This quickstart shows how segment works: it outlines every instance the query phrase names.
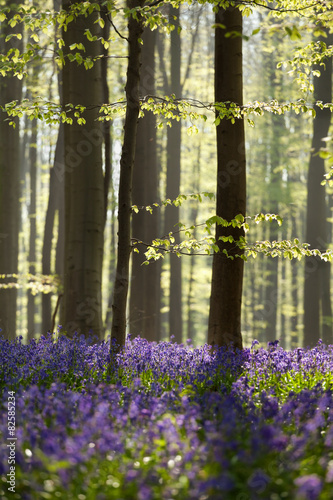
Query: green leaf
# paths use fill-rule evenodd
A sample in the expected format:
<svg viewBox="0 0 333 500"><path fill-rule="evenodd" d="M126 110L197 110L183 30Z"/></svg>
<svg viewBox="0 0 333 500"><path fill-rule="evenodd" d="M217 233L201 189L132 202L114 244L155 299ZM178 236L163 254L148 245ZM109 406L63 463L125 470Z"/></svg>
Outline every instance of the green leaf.
<svg viewBox="0 0 333 500"><path fill-rule="evenodd" d="M234 219L238 222L243 223L244 221L245 220L243 215L241 214L237 214L239 215L236 215Z"/></svg>

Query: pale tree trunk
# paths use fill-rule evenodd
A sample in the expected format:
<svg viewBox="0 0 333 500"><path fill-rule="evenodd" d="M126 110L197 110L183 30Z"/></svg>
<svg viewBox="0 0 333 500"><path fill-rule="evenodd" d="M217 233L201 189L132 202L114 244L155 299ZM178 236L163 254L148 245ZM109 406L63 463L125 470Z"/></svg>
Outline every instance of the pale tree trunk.
<svg viewBox="0 0 333 500"><path fill-rule="evenodd" d="M325 172L324 159L320 157L318 153L325 144L322 139L327 137L331 119L330 109L321 109L316 106L316 116L313 121L313 133L307 185L306 242L310 244L310 248L317 248L324 251L327 246L325 187L321 185ZM326 263L317 257L307 257L305 264L304 287L304 346L314 346L322 335L325 342L332 343L332 327L330 322L321 329L321 313L320 309L322 306L322 316L331 318L331 305L329 289L329 284L323 280L325 274L330 274L330 263ZM331 102L332 96L332 58L325 60L325 68L321 66L313 68L320 71L320 77L314 77L314 99L326 102ZM328 45L332 42L332 36L327 31L327 37L321 40Z"/></svg>
<svg viewBox="0 0 333 500"><path fill-rule="evenodd" d="M244 262L241 258L229 259L222 252L223 248L232 256L241 253L239 248L231 244L226 244L219 241L220 252L214 254L210 303L208 335L208 343L214 346L233 345L238 348L242 348L241 320L241 306ZM246 176L244 130L244 124L243 119L237 119L234 125L230 120L223 119L217 127L217 159L218 163L217 184L217 201L216 205L217 215L229 221L238 214L245 215L246 203ZM224 37L229 32L235 32L242 33L242 15L238 9L230 8L226 10L220 9L216 16L216 24L224 24L225 28L217 27L215 33L215 102L231 101L242 105L242 36L232 37ZM216 226L216 239L223 235L231 235L237 240L243 234L240 229L224 228Z"/></svg>
<svg viewBox="0 0 333 500"><path fill-rule="evenodd" d="M103 124L104 146L105 166L104 187L105 221L105 226L107 222L108 209L111 213L109 223L111 226L111 233L110 252L109 256L105 258L104 265L108 265L109 283L109 297L105 315L104 328L104 336L111 328L112 294L113 289L115 242L115 233L114 229L115 221L115 206L113 180L112 153L113 148L112 137L112 121L105 121ZM103 103L110 103L108 80L108 63L109 49L103 46L103 57L101 61L102 81ZM105 40L108 40L110 33L110 22L104 14L105 25L103 29L103 36ZM111 199L109 203L109 191Z"/></svg>
<svg viewBox="0 0 333 500"><path fill-rule="evenodd" d="M181 259L172 253L170 256L170 283L169 306L169 335L174 336L174 340L180 344L182 340L182 272ZM181 122L173 120L171 127L167 129L167 176L166 197L173 200L179 195L180 191L181 161ZM181 46L180 35L177 29L179 25L179 9L170 6L170 21L175 25L175 29L171 33L170 37L171 51L171 74L169 90L177 98L181 98ZM179 207L166 207L165 214L165 233L167 234L171 231L177 231L177 225L180 219L179 212ZM179 234L175 234L175 244L179 243Z"/></svg>
<svg viewBox="0 0 333 500"><path fill-rule="evenodd" d="M54 158L53 165L50 169L48 206L45 217L45 223L43 237L42 262L42 273L45 275L51 275L54 271L51 264L52 241L54 232L55 217L58 213L58 234L56 250L56 259L55 272L61 279L63 278L64 258L64 173L65 169L64 148L64 126L61 122L59 126ZM52 293L43 293L42 298L42 333L44 334L52 329L52 321L53 313L51 305L51 301ZM58 80L58 89L61 103L63 103L62 90L62 71L58 70L57 76ZM55 11L59 11L61 7L61 0L53 0L53 7ZM57 41L57 35L54 40Z"/></svg>
<svg viewBox="0 0 333 500"><path fill-rule="evenodd" d="M37 192L36 194L37 184L37 123L35 119L31 124L31 132L29 153L30 173L30 193L29 216L30 224L29 247L29 274L36 275L36 239L37 235L36 228L36 200ZM33 338L35 333L35 295L28 289L28 339Z"/></svg>
<svg viewBox="0 0 333 500"><path fill-rule="evenodd" d="M130 296L130 330L131 334L139 335L151 341L156 340L159 309L158 295L159 281L159 267L156 262L152 262L147 266L142 264L145 259L144 253L146 246L139 244L138 248L140 253L132 253L131 285ZM139 120L138 125L135 160L133 174L133 204L140 206L147 206L158 200L157 158L156 147L156 119L154 113L146 111L144 117ZM156 32L146 28L143 34L142 61L140 79L140 93L142 97L155 94L155 56ZM133 237L148 243L158 236L158 213L155 209L152 214L144 210L140 210L138 214L132 216L132 233Z"/></svg>
<svg viewBox="0 0 333 500"><path fill-rule="evenodd" d="M195 275L196 271L195 262L196 257L191 255L190 260L190 267L188 277L188 283L187 306L187 338L194 340L195 336L195 325L194 312L192 306L193 292L195 281ZM193 168L193 176L194 180L192 188L191 188L194 193L199 191L200 187L200 168L201 146L201 142L199 142L198 147L198 153L197 160ZM191 211L191 218L190 216L191 223L194 227L197 225L197 221L199 208L198 201ZM193 231L193 237L196 238L196 228Z"/></svg>
<svg viewBox="0 0 333 500"><path fill-rule="evenodd" d="M70 337L76 332L86 336L91 334L101 339L102 331L101 288L105 215L104 204L104 181L102 159L103 136L100 123L97 119L102 94L100 61L95 60L93 68L86 70L84 66L67 60L63 70L63 103L80 104L89 108L84 112L85 125L78 125L74 117L73 125L65 124L64 128L65 146L65 222L64 293L62 301L62 326ZM86 17L80 16L68 24L67 31L62 32L66 47L66 53L70 52L68 47L74 43L82 43L87 50L81 55L95 59L102 53L102 47L99 41L89 42L84 34L85 30L89 29L93 36L99 37L101 33L97 23L98 13L94 12ZM62 7L67 11L71 3L65 0Z"/></svg>
<svg viewBox="0 0 333 500"><path fill-rule="evenodd" d="M18 238L20 214L20 186L19 182L20 170L20 150L19 121L16 117L14 120L16 127L9 126L6 115L1 112L0 123L0 274L16 274L18 270ZM16 304L17 292L16 288L0 288L0 324L1 334L10 339L14 339L16 335ZM2 106L14 100L22 100L22 81L10 75L0 78L0 105ZM11 33L22 34L23 28L20 22L13 29L4 21L1 26L0 51L5 54L12 46L22 51L22 42L14 37L8 43L4 42L5 37ZM17 7L21 2L13 0L6 3ZM1 283L14 282L14 278L10 277L1 281ZM13 13L8 13L8 20L12 17Z"/></svg>
<svg viewBox="0 0 333 500"><path fill-rule="evenodd" d="M42 273L45 275L50 275L54 272L52 268L51 261L52 242L54 231L54 225L56 212L58 211L58 235L56 255L56 274L62 277L63 271L63 244L64 222L63 218L64 206L64 201L63 199L64 191L64 127L61 123L59 126L58 136L55 150L54 163L50 171L50 179L48 204L45 219L42 256ZM52 293L44 293L42 296L42 332L44 334L51 329L51 319L52 315L51 300Z"/></svg>
<svg viewBox="0 0 333 500"><path fill-rule="evenodd" d="M282 194L281 180L282 176L281 163L282 139L286 133L285 120L284 116L273 114L271 116L271 125L269 128L269 150L267 154L269 158L269 179L267 189L269 208L269 212L279 214L279 204ZM267 313L265 319L266 324L265 328L267 341L274 341L277 337L277 314L281 307L278 308L278 269L279 261L275 258L269 258L266 265L267 283L265 292L267 308ZM283 74L276 69L279 55L276 51L271 54L266 54L265 61L266 72L268 76L268 88L269 94L272 99L279 99L281 91L283 87ZM269 223L269 241L279 240L279 225L275 222ZM282 345L282 339L280 339L280 345Z"/></svg>
<svg viewBox="0 0 333 500"><path fill-rule="evenodd" d="M104 168L105 172L104 179L104 205L105 215L104 219L106 225L107 218L109 189L112 182L112 152L111 129L111 121L104 121L103 125L104 145ZM101 60L101 73L102 83L103 103L109 103L108 69L108 61L109 49L103 46L103 57ZM105 23L103 30L103 38L108 41L110 34L110 24L107 16L103 12L103 19Z"/></svg>
<svg viewBox="0 0 333 500"><path fill-rule="evenodd" d="M104 330L105 334L111 330L112 314L113 289L114 287L114 277L116 253L116 236L115 232L116 222L116 201L115 197L113 177L112 160L111 159L110 171L110 178L109 182L110 198L109 204L110 216L109 222L110 226L110 233L111 238L110 245L110 253L108 261L109 288L108 291L109 294L107 307L106 309L104 325ZM110 136L110 160L112 157L112 123L111 123L109 132ZM108 146L105 142L105 148Z"/></svg>
<svg viewBox="0 0 333 500"><path fill-rule="evenodd" d="M111 333L112 343L116 343L119 349L124 345L126 334L126 317L129 275L129 262L131 251L131 227L132 185L133 167L135 156L136 141L140 103L139 97L141 45L139 40L143 32L142 22L130 16L128 22L128 42L129 43L127 77L125 90L127 104L124 128L124 135L120 166L119 194L118 203L118 241L116 274L112 309L113 313ZM128 0L128 8L142 7L144 0Z"/></svg>

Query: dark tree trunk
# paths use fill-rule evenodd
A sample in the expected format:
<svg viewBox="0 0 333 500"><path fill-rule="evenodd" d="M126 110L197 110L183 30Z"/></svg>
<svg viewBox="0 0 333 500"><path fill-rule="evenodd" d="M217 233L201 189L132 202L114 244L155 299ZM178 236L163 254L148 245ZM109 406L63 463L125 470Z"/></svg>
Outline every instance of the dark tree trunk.
<svg viewBox="0 0 333 500"><path fill-rule="evenodd" d="M151 262L149 266L141 265L145 259L143 254L146 249L143 245L138 245L140 253L132 253L132 262L130 302L130 332L143 337L151 341L156 340L157 334L157 325L159 310L158 296L159 280L159 267L156 262ZM133 204L140 206L147 206L158 200L158 192L156 140L156 122L155 115L150 112L145 112L145 116L139 120L138 125L136 149L133 176ZM141 69L140 90L141 96L155 95L155 52L156 32L146 28L143 34L142 63ZM155 209L152 214L143 209L132 217L132 231L133 237L143 241L149 243L158 235L158 213Z"/></svg>
<svg viewBox="0 0 333 500"><path fill-rule="evenodd" d="M20 186L19 182L20 174L20 143L19 118L14 118L15 128L9 125L5 113L1 113L0 122L0 274L10 275L18 273L18 238L20 214ZM15 287L9 288L0 288L0 324L1 334L10 339L14 339L16 335L16 307L17 291ZM0 79L0 105L2 106L14 100L22 100L22 80L9 75ZM22 52L22 42L14 36L9 42L5 43L6 36L12 33L22 34L23 27L20 22L12 29L7 22L2 22L1 26L0 49L2 53L6 53L11 48L17 48ZM0 282L7 283L15 282L15 278L10 276ZM21 3L16 0L9 3L15 7ZM8 13L8 21L15 13Z"/></svg>
<svg viewBox="0 0 333 500"><path fill-rule="evenodd" d="M219 238L224 235L232 235L236 241L243 233L241 229L223 228L219 224L216 228L216 238L218 242L220 251L214 255L212 277L208 334L208 343L214 346L233 345L238 348L242 348L241 320L241 308L244 261L240 258L230 259L222 252L225 248L230 256L241 253L240 249L231 244L222 243ZM246 203L246 176L244 130L244 124L243 119L237 119L233 125L230 120L223 119L217 127L217 159L218 163L217 182L217 201L216 205L217 215L229 221L239 214L245 215ZM225 28L217 27L215 33L215 102L231 101L242 105L242 37L225 37L230 32L242 33L242 13L237 9L232 7L226 10L220 9L216 16L216 24L221 24Z"/></svg>
<svg viewBox="0 0 333 500"><path fill-rule="evenodd" d="M124 135L122 153L120 163L120 173L118 207L118 242L116 274L112 307L113 313L111 335L112 340L120 347L124 345L126 334L126 312L129 277L129 262L131 251L131 217L132 195L132 179L135 154L138 119L140 107L139 94L141 45L139 41L143 31L142 22L130 16L128 23L128 39L129 49L128 58L127 79L125 88L127 105L124 129ZM142 7L144 0L128 0L128 8Z"/></svg>
<svg viewBox="0 0 333 500"><path fill-rule="evenodd" d="M317 154L324 145L322 139L327 136L331 120L331 114L329 109L321 109L316 107L316 116L313 121L313 133L308 175L307 188L306 242L310 244L310 248L326 249L327 243L325 187L321 185L325 172L324 159ZM325 342L332 343L332 327L328 326L321 332L321 321L320 306L324 307L323 314L331 317L331 311L330 296L327 284L323 286L323 275L330 272L330 264L320 260L316 257L307 257L305 264L304 289L304 346L314 346L320 338L321 333L325 333ZM332 96L332 58L325 60L325 68L321 66L313 68L320 71L320 77L314 77L314 99L326 102L331 102ZM321 40L328 45L332 42L332 36L327 32L328 37Z"/></svg>
<svg viewBox="0 0 333 500"><path fill-rule="evenodd" d="M84 66L67 60L63 70L63 102L75 105L79 104L88 107L84 115L86 122L83 126L78 124L74 118L72 125L64 124L65 147L65 225L64 292L62 303L62 326L70 337L76 332L87 336L91 334L100 339L103 334L102 322L101 291L105 213L104 202L105 190L102 160L103 135L98 117L98 109L102 102L101 67L98 59L103 49L97 38L102 34L97 22L99 14L95 11L86 17L79 16L67 25L67 31L62 32L68 53L70 45L82 43L85 48L84 57L89 57L95 61L93 67L87 71ZM97 41L88 42L85 33L88 28ZM64 0L63 7L66 11L70 6L71 2Z"/></svg>

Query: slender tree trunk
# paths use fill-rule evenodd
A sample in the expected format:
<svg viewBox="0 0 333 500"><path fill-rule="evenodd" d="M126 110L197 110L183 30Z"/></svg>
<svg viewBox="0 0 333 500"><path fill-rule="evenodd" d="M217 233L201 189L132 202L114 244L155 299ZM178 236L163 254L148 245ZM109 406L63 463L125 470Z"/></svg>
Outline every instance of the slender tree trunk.
<svg viewBox="0 0 333 500"><path fill-rule="evenodd" d="M113 291L114 287L116 250L116 228L115 230L116 222L116 201L115 197L113 177L112 172L112 162L111 160L110 183L109 181L110 200L108 202L110 213L110 217L109 221L110 227L110 235L111 239L110 244L110 252L108 265L109 267L108 275L109 273L109 286L108 293L109 291L108 302L105 317L104 328L104 332L110 332L111 329L112 315ZM112 160L112 124L111 122L110 131L110 157Z"/></svg>
<svg viewBox="0 0 333 500"><path fill-rule="evenodd" d="M31 132L29 153L30 173L30 197L29 214L30 224L29 247L29 274L36 275L36 240L37 236L36 227L36 200L37 192L36 194L37 184L37 123L35 119L31 125ZM35 333L35 295L28 289L28 339L33 338Z"/></svg>
<svg viewBox="0 0 333 500"><path fill-rule="evenodd" d="M64 291L62 302L62 326L70 337L76 332L85 335L92 334L98 338L102 336L102 319L101 288L105 216L104 201L105 192L102 159L103 136L98 118L98 109L102 99L100 56L102 48L98 38L101 34L97 21L99 15L96 11L86 16L79 16L67 25L67 29L63 33L67 52L72 44L83 44L85 48L84 57L90 57L94 62L92 69L86 70L84 66L67 60L63 70L63 103L80 104L89 108L84 113L85 125L78 125L74 117L73 125L65 124L64 128L65 146L65 236ZM84 34L88 28L97 41L89 42ZM67 11L71 3L63 0L63 8Z"/></svg>
<svg viewBox="0 0 333 500"><path fill-rule="evenodd" d="M299 263L295 259L291 261L292 271L292 303L293 313L291 321L291 348L295 347L295 344L298 345L298 340L299 336L298 331L298 312L299 294L298 279ZM299 234L297 224L296 217L292 214L292 235Z"/></svg>
<svg viewBox="0 0 333 500"><path fill-rule="evenodd" d="M310 244L310 248L317 248L324 251L327 245L326 218L325 187L321 185L325 172L324 159L319 156L318 152L324 145L322 139L327 136L331 120L331 114L329 109L321 109L316 107L316 116L313 121L313 135L307 185L307 192L306 242ZM304 288L304 346L314 346L321 336L320 321L320 309L322 298L325 308L324 315L331 315L330 295L326 285L326 290L323 290L323 274L329 274L330 264L313 257L307 257L305 265ZM326 102L331 102L332 96L332 58L325 60L325 67L321 66L313 68L320 71L320 77L314 77L314 99ZM330 326L330 331L325 327L325 340L332 343L332 330ZM327 32L328 37L322 39L328 46L333 37Z"/></svg>
<svg viewBox="0 0 333 500"><path fill-rule="evenodd" d="M195 321L193 316L192 303L193 288L195 283L195 256L190 256L190 266L188 280L187 310L187 338L193 340L195 336ZM197 160L194 166L193 170L193 174L194 180L192 188L193 192L198 192L200 188L200 177L201 141L198 145ZM197 226L198 208L198 202L192 209L191 212L191 217L190 219L193 226ZM193 237L196 238L196 230L194 229L193 233Z"/></svg>
<svg viewBox="0 0 333 500"><path fill-rule="evenodd" d="M331 291L330 283L331 277L331 270L332 268L331 263L323 263L320 268L322 289L321 292L321 313L322 339L324 343L328 344L332 344L333 340L332 329L332 314ZM329 234L330 224L326 223L326 242L330 241ZM331 212L326 207L326 218L329 218ZM327 245L328 248L328 242Z"/></svg>
<svg viewBox="0 0 333 500"><path fill-rule="evenodd" d="M182 271L181 259L171 253L170 258L170 284L169 307L169 335L174 336L174 340L180 344L182 341ZM179 195L180 191L181 161L181 122L173 121L172 126L167 128L167 181L166 194L167 198L174 199ZM179 21L179 9L170 6L170 21L175 25L175 29L171 33L171 69L170 92L178 98L181 98L181 46L180 35L178 31ZM165 230L166 234L177 229L175 226L179 221L179 207L166 207L165 214ZM179 243L179 235L175 234L175 242Z"/></svg>
<svg viewBox="0 0 333 500"><path fill-rule="evenodd" d="M2 112L0 119L0 274L10 275L18 273L18 238L20 214L20 186L19 182L20 172L20 152L19 119L14 118L15 128L9 126L6 114ZM10 339L14 339L16 335L16 306L17 292L16 288L0 288L0 324L1 334ZM12 76L0 77L0 106L4 106L5 104L14 100L22 100L22 80ZM2 22L1 26L0 49L3 54L11 48L22 50L22 42L15 37L11 38L10 42L5 43L5 37L11 33L22 34L23 28L20 22L13 28L9 27L7 22ZM10 276L1 281L2 283L15 282L15 278ZM21 2L14 0L7 3L17 7ZM13 17L14 13L8 13L8 20Z"/></svg>
<svg viewBox="0 0 333 500"><path fill-rule="evenodd" d="M135 156L136 140L140 103L139 99L140 65L141 45L139 40L143 30L141 19L137 20L130 16L128 23L128 39L129 49L128 58L127 79L125 88L127 105L124 129L124 135L122 153L120 163L120 173L118 207L118 241L116 274L112 309L113 313L111 335L112 341L120 347L124 345L126 333L126 312L129 277L129 262L131 251L131 217L132 195L132 183L133 167ZM128 8L142 7L144 0L128 0Z"/></svg>
<svg viewBox="0 0 333 500"><path fill-rule="evenodd" d="M54 271L51 261L52 243L54 232L55 217L58 212L58 235L56 249L56 255L55 272L62 280L64 267L64 175L65 169L64 146L64 126L61 122L59 125L58 134L53 163L53 165L50 169L49 186L49 193L48 204L45 219L45 223L43 237L42 262L42 273L45 275L51 275ZM53 313L51 303L52 293L43 293L42 298L42 333L44 334L51 329ZM58 82L58 89L61 102L63 102L62 93L62 71L58 70L57 74ZM59 11L61 7L61 0L53 0L53 7L55 11Z"/></svg>
<svg viewBox="0 0 333 500"><path fill-rule="evenodd" d="M48 204L45 219L42 256L42 273L45 275L50 275L54 272L51 263L52 239L53 241L55 215L58 210L58 236L56 254L56 274L62 277L63 271L63 249L64 219L63 209L64 201L63 199L64 189L64 127L62 123L59 126L58 136L55 150L54 163L50 170L49 193ZM42 296L42 330L43 334L50 330L52 313L51 302L52 293L44 293Z"/></svg>
<svg viewBox="0 0 333 500"><path fill-rule="evenodd" d="M129 323L130 333L144 337L145 308L144 304L146 300L144 296L147 292L145 278L146 266L141 266L144 259L143 253L146 249L144 245L138 244L136 246L140 253L132 253L131 260L131 279L129 309ZM148 118L146 114L145 117L139 119L138 123L136 147L133 174L133 183L132 196L133 204L140 206L144 206L148 205L146 194L146 178L145 174L147 165L146 139L147 123ZM132 234L134 238L144 241L146 217L150 215L141 210L132 216ZM144 65L141 69L141 76L144 69ZM143 47L143 55L145 51L145 44Z"/></svg>
<svg viewBox="0 0 333 500"><path fill-rule="evenodd" d="M112 152L111 129L111 121L104 121L103 125L104 143L104 156L105 154L104 167L105 172L104 179L104 193L105 225L107 218L109 189L112 182ZM102 82L103 102L108 104L110 99L109 95L108 76L108 61L109 49L104 47L103 48L103 57L101 60L101 74ZM108 41L110 34L110 23L104 12L103 17L105 24L103 30L103 38Z"/></svg>
<svg viewBox="0 0 333 500"><path fill-rule="evenodd" d="M108 266L109 274L109 297L105 317L105 321L103 327L104 335L110 330L111 326L112 294L113 289L114 251L115 246L113 226L114 224L114 200L112 160L112 137L111 133L112 127L112 121L105 121L103 124L104 146L105 166L104 187L105 221L104 231L108 217L108 211L110 207L109 198L109 192L111 188L111 218L110 222L111 226L111 232L110 253L103 262ZM110 101L110 95L108 81L108 61L109 49L104 47L103 48L103 57L101 61L102 82L103 102L108 104ZM108 41L110 34L110 24L105 12L103 18L106 21L103 29L103 38Z"/></svg>
<svg viewBox="0 0 333 500"><path fill-rule="evenodd" d="M241 254L240 249L231 244L222 243L219 239L222 235L231 234L236 241L243 233L240 229L224 228L218 225L216 229L216 237L220 251L213 256L213 265L208 334L208 343L214 346L230 345L232 343L237 348L242 348L241 319L241 308L244 261L240 258L229 259L223 252L225 248L229 255ZM217 215L229 221L240 213L245 216L246 202L246 176L244 130L244 124L243 119L237 119L233 125L230 120L222 120L217 127L217 159L218 163L217 182ZM238 9L230 7L226 10L220 9L216 15L216 23L225 26L216 28L215 35L215 102L231 101L242 105L242 37L226 37L227 33L234 32L242 33L242 14Z"/></svg>

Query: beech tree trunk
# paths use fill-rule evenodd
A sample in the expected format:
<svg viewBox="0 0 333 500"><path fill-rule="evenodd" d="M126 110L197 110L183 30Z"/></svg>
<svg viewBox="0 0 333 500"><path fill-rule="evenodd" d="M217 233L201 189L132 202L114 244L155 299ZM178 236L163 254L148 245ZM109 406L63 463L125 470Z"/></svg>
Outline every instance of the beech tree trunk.
<svg viewBox="0 0 333 500"><path fill-rule="evenodd" d="M313 132L311 152L308 174L307 189L306 242L310 244L310 248L317 248L323 251L327 248L327 240L325 187L320 184L324 178L325 170L324 159L319 156L319 150L326 145L322 139L327 137L331 119L330 109L321 109L316 106L316 116L313 121ZM330 273L330 263L326 263L316 257L307 257L305 264L304 287L304 346L314 346L322 335L325 342L332 343L332 328L331 321L321 330L321 317L332 318L329 284L323 280L324 275ZM321 72L319 77L314 77L314 99L326 103L332 101L332 58L325 60L325 66L313 67ZM327 31L327 38L321 38L327 45L332 44L333 36ZM322 315L320 310L322 306Z"/></svg>
<svg viewBox="0 0 333 500"><path fill-rule="evenodd" d="M152 262L147 266L142 264L145 259L144 253L147 248L143 245L137 245L140 253L132 253L131 287L130 294L130 330L131 334L139 335L151 341L156 340L157 336L157 326L159 310L158 292L159 286L159 268L158 263ZM157 156L156 149L156 119L154 113L146 111L144 117L139 119L138 126L135 158L133 176L133 204L140 206L147 206L158 200ZM140 79L140 93L142 97L148 95L155 95L155 56L156 32L145 27L142 38L143 42L141 57L142 61ZM152 215L145 210L141 210L132 216L132 231L133 237L148 243L158 236L158 212L154 209Z"/></svg>
<svg viewBox="0 0 333 500"><path fill-rule="evenodd" d="M56 255L56 267L55 271L60 277L63 272L63 241L64 225L63 221L64 203L63 197L64 193L64 125L60 123L59 127L58 136L55 150L54 163L50 170L50 179L48 205L45 218L42 257L42 273L45 275L51 275L54 271L51 262L52 241L54 232L55 215L58 211L58 235ZM52 315L51 300L52 293L43 293L42 298L42 332L44 334L51 329L51 319Z"/></svg>
<svg viewBox="0 0 333 500"><path fill-rule="evenodd" d="M120 172L118 206L118 241L116 274L112 307L113 313L111 333L112 342L120 348L124 345L126 334L126 316L129 276L129 262L131 251L131 219L133 163L134 165L138 120L140 105L139 94L141 45L139 40L144 30L139 16L137 20L130 16L128 22L128 42L129 46L127 76L125 91L127 104L124 128L124 135L120 166ZM128 8L142 7L144 0L128 0Z"/></svg>
<svg viewBox="0 0 333 500"><path fill-rule="evenodd" d="M208 343L214 346L220 346L233 344L235 348L242 348L241 319L241 310L244 261L240 258L229 259L223 252L225 248L230 256L241 253L237 246L218 241L220 236L232 235L236 241L243 233L240 229L216 226L216 237L220 251L213 256L213 264L208 333ZM218 163L217 182L217 200L216 205L217 215L229 221L240 213L245 216L246 202L246 169L245 158L244 125L243 119L237 119L233 125L230 120L223 119L217 127L217 159ZM226 10L220 9L216 15L216 24L223 25L216 28L215 35L215 102L231 101L242 105L242 36L225 36L232 32L242 33L242 13L236 8L231 7Z"/></svg>
<svg viewBox="0 0 333 500"><path fill-rule="evenodd" d="M36 211L37 167L37 123L35 119L31 124L31 132L29 153L30 173L30 195L29 214L30 224L29 247L29 274L36 275L36 240L37 236L36 227ZM33 338L35 333L35 295L28 289L28 339Z"/></svg>
<svg viewBox="0 0 333 500"><path fill-rule="evenodd" d="M69 336L73 336L76 332L85 336L92 334L98 338L102 338L102 324L101 291L105 212L104 207L104 180L102 160L103 136L100 123L97 119L99 107L102 103L101 69L98 57L102 52L102 47L99 41L89 42L85 35L85 30L89 29L92 35L98 37L102 34L96 21L99 15L96 11L86 16L79 16L69 23L63 33L67 54L72 43L83 44L86 50L81 56L90 57L94 62L92 69L86 70L83 64L67 60L63 70L63 103L80 104L89 108L84 112L85 125L78 125L74 117L72 125L64 124L65 156L65 239L64 272L64 292L62 302L62 326ZM72 3L63 0L63 8L67 11Z"/></svg>
<svg viewBox="0 0 333 500"><path fill-rule="evenodd" d="M20 172L20 141L19 118L14 118L15 128L10 126L5 113L1 111L0 122L0 275L4 274L9 276L1 280L1 284L16 282L15 278L10 275L18 273L18 240L20 213L20 186L19 182ZM17 291L15 287L0 288L0 334L9 339L14 339L16 335L16 307ZM22 97L22 81L10 75L0 78L0 107L14 100L20 101ZM22 52L22 42L15 37L6 43L4 38L11 33L23 34L23 27L20 22L13 28L9 27L7 22L1 22L0 51L5 54L11 48L17 48ZM11 0L10 5L17 6L21 3L16 0ZM8 20L15 14L11 11L7 16Z"/></svg>
<svg viewBox="0 0 333 500"><path fill-rule="evenodd" d="M174 254L170 254L170 283L169 306L169 335L174 336L174 340L180 344L182 341L182 276L182 268L181 259ZM171 128L167 127L167 176L166 197L172 200L176 198L180 192L181 160L181 122L173 120ZM171 33L171 66L170 93L174 94L177 98L181 98L181 46L180 35L178 31L179 21L179 9L170 6L170 21L175 25L175 29ZM180 221L179 211L179 207L166 207L165 214L165 233L167 234L171 231L176 231L178 227L174 226ZM180 243L178 232L175 236L175 242Z"/></svg>
<svg viewBox="0 0 333 500"><path fill-rule="evenodd" d="M45 223L43 237L42 262L42 272L45 276L55 273L63 280L64 258L64 175L65 169L64 146L64 126L61 122L59 125L58 134L53 165L50 169L48 204L45 219ZM51 303L52 293L42 293L42 333L44 334L51 330L53 313ZM56 257L55 270L51 264L52 241L54 233L54 227L56 214L58 214L58 235L56 249ZM61 102L63 103L62 82L62 71L58 70L57 74L58 84L58 89ZM59 11L61 7L61 0L53 0L53 7L55 11ZM54 40L57 41L57 35Z"/></svg>

